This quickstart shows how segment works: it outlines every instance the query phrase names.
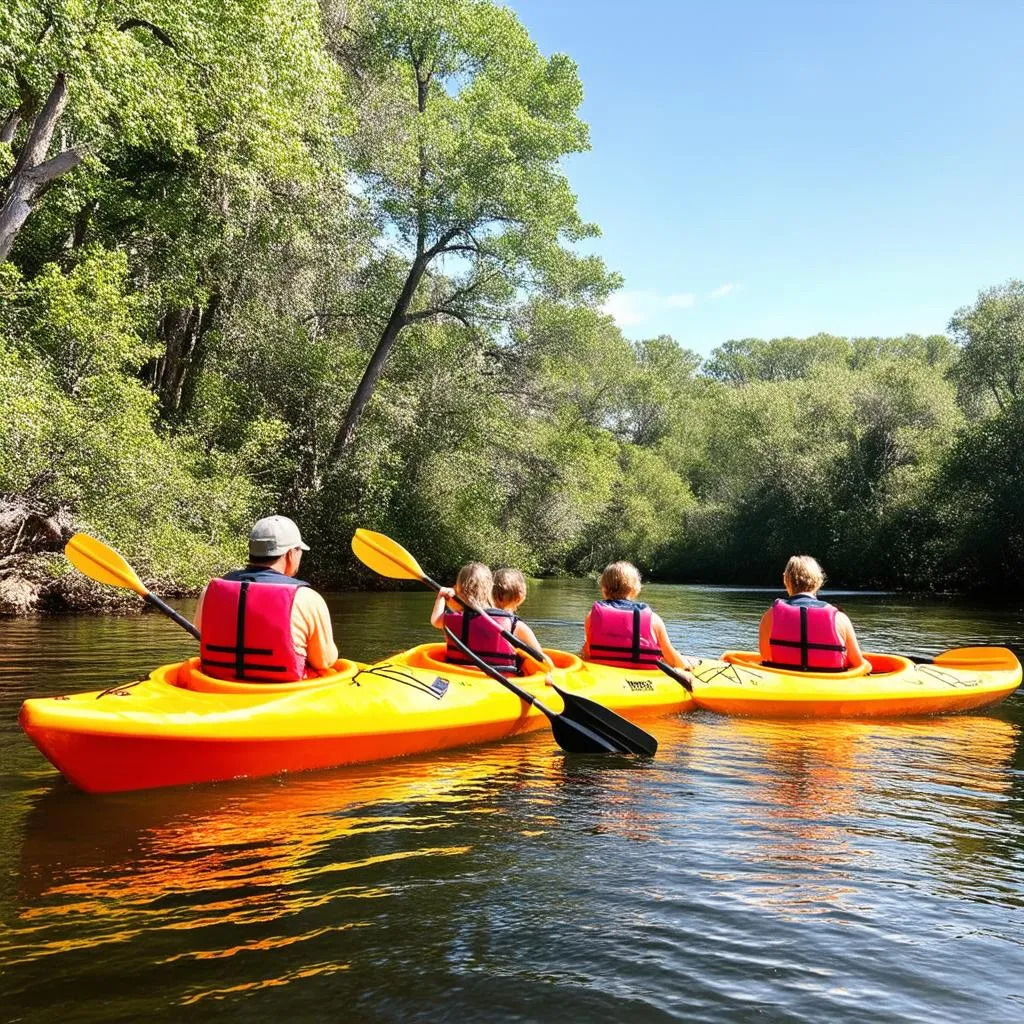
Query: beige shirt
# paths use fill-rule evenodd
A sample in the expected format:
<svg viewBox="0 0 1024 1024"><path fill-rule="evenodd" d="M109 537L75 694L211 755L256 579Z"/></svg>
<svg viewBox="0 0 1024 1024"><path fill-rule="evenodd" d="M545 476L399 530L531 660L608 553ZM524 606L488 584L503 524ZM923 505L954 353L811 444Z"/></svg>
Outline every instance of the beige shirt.
<svg viewBox="0 0 1024 1024"><path fill-rule="evenodd" d="M291 615L291 635L296 652L300 657L304 656L308 664L318 670L328 669L339 659L339 651L334 641L330 615L324 599L310 587L305 586L297 589ZM198 602L193 623L201 630L201 615L206 589L204 588Z"/></svg>

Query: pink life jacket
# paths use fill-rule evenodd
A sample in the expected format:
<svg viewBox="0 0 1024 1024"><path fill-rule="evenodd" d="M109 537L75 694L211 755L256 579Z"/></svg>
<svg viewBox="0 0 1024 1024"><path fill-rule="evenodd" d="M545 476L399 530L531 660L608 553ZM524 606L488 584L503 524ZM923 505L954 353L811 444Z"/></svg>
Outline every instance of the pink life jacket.
<svg viewBox="0 0 1024 1024"><path fill-rule="evenodd" d="M521 674L522 659L518 652L486 618L472 611L458 612L446 610L444 617L444 625L460 638L465 645L484 661L507 675ZM488 607L487 613L501 627L512 633L519 619L510 612ZM456 664L472 665L471 661L446 637L446 661Z"/></svg>
<svg viewBox="0 0 1024 1024"><path fill-rule="evenodd" d="M307 584L290 580L287 585L277 581L272 583L233 579L214 579L208 585L203 601L200 635L201 671L215 678L226 680L288 682L301 680L310 674L305 658L296 651L291 632L291 614L298 588Z"/></svg>
<svg viewBox="0 0 1024 1024"><path fill-rule="evenodd" d="M653 633L651 609L644 603L618 599L613 601L598 601L593 604L590 613L588 650L590 660L598 663L630 668L654 668L656 661L663 657L663 653Z"/></svg>
<svg viewBox="0 0 1024 1024"><path fill-rule="evenodd" d="M791 668L803 671L842 671L850 667L845 644L837 631L836 620L838 609L828 603L806 595L798 595L792 598L776 600L772 607L772 621L770 637L770 662L766 662L769 666Z"/></svg>

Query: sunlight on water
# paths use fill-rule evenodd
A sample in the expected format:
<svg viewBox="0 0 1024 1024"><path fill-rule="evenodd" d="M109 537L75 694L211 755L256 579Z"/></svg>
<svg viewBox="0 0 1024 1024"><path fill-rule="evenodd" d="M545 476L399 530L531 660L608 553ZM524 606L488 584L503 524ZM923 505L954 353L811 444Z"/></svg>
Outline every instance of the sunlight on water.
<svg viewBox="0 0 1024 1024"><path fill-rule="evenodd" d="M282 1014L293 1020L590 1020L997 1021L1020 1019L1024 1003L1024 774L1019 697L988 714L902 721L770 722L695 714L647 723L662 744L655 760L563 756L545 732L485 747L305 775L101 797L83 795L60 781L19 732L14 720L20 700L31 694L85 689L134 677L151 664L190 652L189 642L158 618L145 617L14 622L6 632L0 683L0 1004L12 1020L178 1020L222 1011L235 1020ZM1016 640L1020 611L858 596L843 597L871 648L937 650L952 643ZM703 655L751 644L766 595L721 589L650 587L650 595L684 649ZM424 638L429 595L341 595L331 599L345 653L380 656ZM567 581L539 584L530 598L538 631L552 645L576 646L591 584Z"/></svg>

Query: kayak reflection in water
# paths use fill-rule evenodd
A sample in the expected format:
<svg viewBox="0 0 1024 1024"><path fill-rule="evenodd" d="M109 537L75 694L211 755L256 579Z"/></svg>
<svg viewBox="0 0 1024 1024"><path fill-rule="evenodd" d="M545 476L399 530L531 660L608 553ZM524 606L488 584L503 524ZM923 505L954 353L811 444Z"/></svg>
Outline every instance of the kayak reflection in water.
<svg viewBox="0 0 1024 1024"><path fill-rule="evenodd" d="M250 532L248 565L210 582L200 596L194 621L200 632L201 662L203 672L216 679L285 684L321 674L339 660L329 613L324 599L304 581L296 578L303 552L309 550L293 520L276 515L259 520Z"/></svg>
<svg viewBox="0 0 1024 1024"><path fill-rule="evenodd" d="M820 564L811 556L794 554L789 560L783 573L783 582L789 597L777 599L761 618L759 633L759 647L762 661L766 666L817 672L843 671L863 665L865 660L861 652L853 626L847 615L832 605L817 598L817 593L824 584L825 576Z"/></svg>

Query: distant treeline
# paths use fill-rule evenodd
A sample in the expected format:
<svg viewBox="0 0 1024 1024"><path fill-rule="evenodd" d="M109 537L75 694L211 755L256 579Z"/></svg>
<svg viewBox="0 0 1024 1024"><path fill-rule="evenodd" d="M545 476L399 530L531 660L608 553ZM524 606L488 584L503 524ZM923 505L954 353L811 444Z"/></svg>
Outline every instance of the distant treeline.
<svg viewBox="0 0 1024 1024"><path fill-rule="evenodd" d="M131 8L13 0L0 18L0 610L90 601L56 554L71 528L87 529L116 546L164 591L187 591L241 558L250 521L273 509L295 516L313 544L308 571L323 587L368 584L347 548L357 524L393 534L442 577L469 558L519 565L531 573L586 573L625 556L659 579L775 583L789 553L814 553L837 584L923 588L1010 588L1024 569L1023 476L1024 284L1012 280L952 316L949 337L752 339L727 342L704 361L666 336L630 343L599 309L619 278L573 244L598 230L581 220L559 160L589 146L576 67L564 54L544 58L511 12L485 0L323 0L145 0Z"/></svg>

